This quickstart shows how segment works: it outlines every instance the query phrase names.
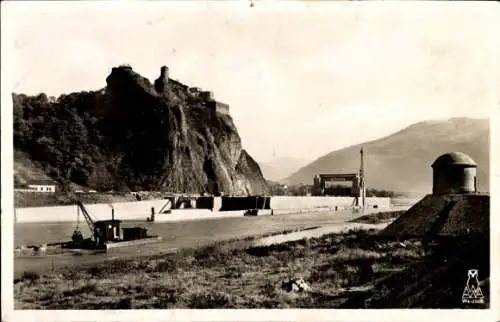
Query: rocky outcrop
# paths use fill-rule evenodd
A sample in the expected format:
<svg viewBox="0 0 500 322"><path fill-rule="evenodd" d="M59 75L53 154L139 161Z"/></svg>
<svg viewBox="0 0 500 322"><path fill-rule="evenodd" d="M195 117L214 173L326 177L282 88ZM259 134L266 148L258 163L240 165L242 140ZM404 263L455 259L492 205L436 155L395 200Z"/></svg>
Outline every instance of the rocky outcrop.
<svg viewBox="0 0 500 322"><path fill-rule="evenodd" d="M71 182L97 189L142 190L160 190L179 193L208 193L217 195L221 192L240 195L265 193L268 188L258 165L242 147L239 135L231 117L207 108L203 99L190 95L187 86L177 81L164 79L165 73L163 69L156 88L147 79L138 74L129 66L114 67L106 80L107 86L103 91L75 93L61 97L54 103L47 103L51 109L41 122L38 115L34 127L25 126L37 113L24 113L29 98L14 95L15 123L19 125L15 133L16 149L23 151L47 170L48 174L62 182ZM51 144L61 138L52 137L64 126L64 141L60 144ZM34 139L32 131L47 134L47 139ZM82 128L77 134L72 131L76 128Z"/></svg>

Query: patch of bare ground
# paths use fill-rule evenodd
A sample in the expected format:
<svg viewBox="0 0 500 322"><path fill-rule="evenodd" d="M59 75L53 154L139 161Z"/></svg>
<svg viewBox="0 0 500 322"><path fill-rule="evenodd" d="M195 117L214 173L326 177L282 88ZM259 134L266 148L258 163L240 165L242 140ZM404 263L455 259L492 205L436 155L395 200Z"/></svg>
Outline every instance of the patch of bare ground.
<svg viewBox="0 0 500 322"><path fill-rule="evenodd" d="M349 222L372 224L384 223L389 222L397 218L406 212L407 211L403 210L401 211L394 211L380 212L372 214L365 215L354 219Z"/></svg>
<svg viewBox="0 0 500 322"><path fill-rule="evenodd" d="M461 296L464 285L463 272L429 256L442 256L425 254L421 242L417 240L396 240L380 239L376 230L356 230L262 247L247 246L231 247L222 242L203 248L182 250L177 253L132 260L119 260L91 266L83 266L76 270L40 276L27 272L14 284L16 309L135 309L158 308L291 308L408 307L436 303L446 306ZM284 288L284 281L299 277L309 285L309 290ZM417 282L423 279L433 287L419 288ZM450 253L449 263L465 261ZM455 287L451 278L455 278ZM428 292L434 292L430 298Z"/></svg>

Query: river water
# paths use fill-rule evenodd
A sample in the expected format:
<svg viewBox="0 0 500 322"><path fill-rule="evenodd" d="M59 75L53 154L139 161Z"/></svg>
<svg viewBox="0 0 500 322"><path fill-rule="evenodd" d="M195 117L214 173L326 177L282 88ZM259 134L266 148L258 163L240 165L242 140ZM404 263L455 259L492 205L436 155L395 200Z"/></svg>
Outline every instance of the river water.
<svg viewBox="0 0 500 322"><path fill-rule="evenodd" d="M161 236L163 241L156 243L112 249L105 253L89 253L77 256L72 254L38 255L28 255L17 252L14 257L14 272L16 276L26 271L35 271L40 273L50 271L56 271L64 268L82 264L95 263L119 258L145 256L172 252L176 249L205 246L213 242L279 232L291 229L302 229L321 226L336 227L335 230L348 228L354 224L347 222L361 215L347 211L337 212L314 212L273 216L221 218L162 223L134 222L125 222L124 226L133 226L137 225L148 228L150 234ZM15 237L15 246L70 240L75 224L69 223L26 223L24 224L16 224Z"/></svg>

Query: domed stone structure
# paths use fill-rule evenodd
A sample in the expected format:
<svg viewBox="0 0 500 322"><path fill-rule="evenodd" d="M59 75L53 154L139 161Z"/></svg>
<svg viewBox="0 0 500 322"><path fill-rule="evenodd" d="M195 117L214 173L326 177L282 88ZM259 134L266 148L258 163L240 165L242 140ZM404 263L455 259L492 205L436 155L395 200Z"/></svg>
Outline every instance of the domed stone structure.
<svg viewBox="0 0 500 322"><path fill-rule="evenodd" d="M436 159L432 165L433 171L433 194L436 195L453 194L474 193L477 191L476 172L477 165L471 157L461 152L453 152L441 155Z"/></svg>

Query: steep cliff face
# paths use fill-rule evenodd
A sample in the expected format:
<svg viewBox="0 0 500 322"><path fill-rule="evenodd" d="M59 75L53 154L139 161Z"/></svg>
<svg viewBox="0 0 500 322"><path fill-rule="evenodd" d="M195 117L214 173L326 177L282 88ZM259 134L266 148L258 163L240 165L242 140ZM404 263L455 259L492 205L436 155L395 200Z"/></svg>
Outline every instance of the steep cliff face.
<svg viewBox="0 0 500 322"><path fill-rule="evenodd" d="M258 165L242 148L239 135L231 117L217 112L206 107L207 101L190 93L185 85L170 79L159 94L149 81L135 72L129 67L116 67L106 79L107 85L102 91L77 93L62 96L52 103L43 98L37 97L37 104L32 103L29 97L14 95L15 127L15 148L28 154L46 170L47 174L63 182L71 182L97 189L142 190L162 190L171 192L253 194L265 193L268 188Z"/></svg>

